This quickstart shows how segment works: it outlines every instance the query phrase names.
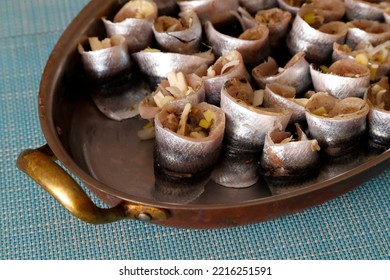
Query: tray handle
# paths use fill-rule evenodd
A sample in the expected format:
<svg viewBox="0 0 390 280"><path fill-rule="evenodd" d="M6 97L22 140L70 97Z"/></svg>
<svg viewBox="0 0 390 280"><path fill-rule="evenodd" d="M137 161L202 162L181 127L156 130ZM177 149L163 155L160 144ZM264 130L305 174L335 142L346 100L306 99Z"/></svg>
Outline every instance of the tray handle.
<svg viewBox="0 0 390 280"><path fill-rule="evenodd" d="M135 204L125 201L123 201L117 205L111 208L100 208L96 206L79 185L67 172L56 163L54 155L48 146L48 144L37 149L29 149L24 151L19 155L16 163L17 167L29 176L50 194L72 214L81 220L93 224L100 224L109 223L125 219L134 219L149 222L165 221L169 216L168 210L148 206Z"/></svg>

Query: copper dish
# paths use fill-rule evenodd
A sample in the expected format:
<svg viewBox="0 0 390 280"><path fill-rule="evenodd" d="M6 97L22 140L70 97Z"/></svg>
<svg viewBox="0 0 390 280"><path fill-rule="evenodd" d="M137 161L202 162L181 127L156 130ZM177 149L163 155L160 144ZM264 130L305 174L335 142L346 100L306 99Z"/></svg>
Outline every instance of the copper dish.
<svg viewBox="0 0 390 280"><path fill-rule="evenodd" d="M153 141L139 143L135 132L143 125L138 118L120 122L109 120L98 111L90 99L82 79L83 75L80 57L77 51L77 44L86 40L88 36L104 35L104 28L100 18L104 16L112 16L124 2L119 0L92 0L71 23L60 38L48 60L41 81L38 100L40 124L48 144L43 147L22 152L17 161L17 166L56 198L64 207L81 220L95 224L108 223L127 218L136 219L165 226L187 228L212 228L229 227L256 223L297 212L330 200L351 190L379 174L390 165L390 149L372 152L362 147L350 163L344 162L335 162L323 167L318 177L306 182L291 182L286 185L271 185L262 178L253 186L241 189L225 188L209 181L200 195L195 190L190 188L185 195L199 196L189 203L179 199L175 200L175 194L169 199L156 195L155 178L153 171ZM103 208L96 206L71 176L55 162L57 159L70 172L80 179L84 185L112 208Z"/></svg>

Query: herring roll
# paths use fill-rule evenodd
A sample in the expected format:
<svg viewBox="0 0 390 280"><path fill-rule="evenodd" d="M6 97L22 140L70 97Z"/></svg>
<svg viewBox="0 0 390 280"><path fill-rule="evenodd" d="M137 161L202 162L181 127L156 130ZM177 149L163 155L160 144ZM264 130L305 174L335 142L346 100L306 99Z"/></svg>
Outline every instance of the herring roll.
<svg viewBox="0 0 390 280"><path fill-rule="evenodd" d="M273 108L258 107L262 102L262 91L254 91L248 81L244 78L233 78L225 82L221 92L221 107L226 115L226 138L227 145L240 151L258 152L263 146L266 133L277 125L280 125L284 130L290 119L292 112L288 110Z"/></svg>
<svg viewBox="0 0 390 280"><path fill-rule="evenodd" d="M304 93L308 90L312 83L310 74L309 65L305 58L305 53L301 51L295 54L287 63L284 67L280 67L277 63L274 58L270 57L264 62L252 69L252 75L257 85L261 88L265 88L266 84L271 83L279 83L294 87L298 96Z"/></svg>
<svg viewBox="0 0 390 280"><path fill-rule="evenodd" d="M363 97L364 92L366 91L370 84L370 71L368 67L357 63L355 61L347 59L342 59L335 62L328 67L324 66L320 67L312 64L310 66L310 73L315 91L320 92L326 92L340 99L348 97Z"/></svg>
<svg viewBox="0 0 390 280"><path fill-rule="evenodd" d="M282 178L286 178L290 179L295 178L301 178L310 175L315 170L319 168L319 153L320 147L316 139L309 139L302 129L299 124L295 125L297 136L295 139L291 132L287 132L277 128L266 135L263 151L260 162L262 173L267 177Z"/></svg>
<svg viewBox="0 0 390 280"><path fill-rule="evenodd" d="M370 86L366 92L364 96L364 100L370 105L370 111L368 115L368 129L370 140L377 144L387 147L390 147L390 87L388 77L383 77L380 81Z"/></svg>
<svg viewBox="0 0 390 280"><path fill-rule="evenodd" d="M122 7L114 17L112 21L106 18L102 18L106 31L109 36L118 35L123 35L126 39L129 51L131 53L139 51L151 45L153 38L153 32L152 28L153 22L157 17L158 13L158 8L154 1L150 0L131 0Z"/></svg>
<svg viewBox="0 0 390 280"><path fill-rule="evenodd" d="M179 18L177 18L166 16L161 16L157 18L153 25L153 33L159 48L160 49L165 52L169 52L187 54L192 54L198 52L200 47L202 36L202 26L196 13L190 9L179 13Z"/></svg>
<svg viewBox="0 0 390 280"><path fill-rule="evenodd" d="M225 126L225 114L219 107L203 102L194 106L188 103L182 111L176 111L169 106L164 107L162 111L157 114L155 118L155 161L158 167L172 174L186 174L191 175L207 171L215 165L218 160L224 136Z"/></svg>
<svg viewBox="0 0 390 280"><path fill-rule="evenodd" d="M129 71L132 64L130 56L128 52L124 37L120 35L114 35L113 37L100 40L96 37L88 37L89 48L84 48L82 44L78 44L78 51L81 56L83 66L88 76L97 81L104 81Z"/></svg>
<svg viewBox="0 0 390 280"><path fill-rule="evenodd" d="M366 130L367 125L366 120L369 110L369 106L363 99L355 97L348 97L344 99L339 99L324 92L320 92L313 95L309 100L306 106L306 118L311 137L317 140L322 150L327 154L331 156L339 156L348 153L356 147L357 147Z"/></svg>
<svg viewBox="0 0 390 280"><path fill-rule="evenodd" d="M175 111L179 111L183 109L187 103L195 105L205 101L205 90L203 80L194 74L185 74L181 72L176 73L172 72L167 75L167 79L165 79L158 84L157 88L153 93L142 100L139 105L139 113L142 118L147 119L153 119L157 113L161 111L163 107L167 105L171 106Z"/></svg>

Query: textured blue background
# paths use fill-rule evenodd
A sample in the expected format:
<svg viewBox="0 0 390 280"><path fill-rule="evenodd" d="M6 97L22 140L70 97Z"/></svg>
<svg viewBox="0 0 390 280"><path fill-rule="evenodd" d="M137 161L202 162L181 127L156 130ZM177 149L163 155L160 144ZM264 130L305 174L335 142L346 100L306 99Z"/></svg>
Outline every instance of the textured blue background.
<svg viewBox="0 0 390 280"><path fill-rule="evenodd" d="M259 224L227 229L209 230L192 230L167 228L134 221L123 221L108 225L94 226L83 223L72 216L29 178L16 169L15 160L22 149L39 147L46 142L41 132L37 112L37 94L41 75L47 59L54 45L65 28L88 1L84 0L61 1L57 0L0 0L0 82L1 137L0 156L1 188L0 259L389 259L389 201L390 169L349 193L327 203L299 213Z"/></svg>

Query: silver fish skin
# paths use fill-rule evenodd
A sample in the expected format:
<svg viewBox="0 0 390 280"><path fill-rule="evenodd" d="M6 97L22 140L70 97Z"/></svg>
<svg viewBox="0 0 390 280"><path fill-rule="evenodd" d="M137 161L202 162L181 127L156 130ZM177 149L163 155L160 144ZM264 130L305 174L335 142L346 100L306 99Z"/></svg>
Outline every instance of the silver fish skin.
<svg viewBox="0 0 390 280"><path fill-rule="evenodd" d="M211 104L218 106L220 105L221 94L221 90L224 83L229 79L236 77L249 77L249 74L244 63L241 53L235 50L229 52L218 58L214 64L209 67L207 75L202 78L204 82L206 95L206 101Z"/></svg>
<svg viewBox="0 0 390 280"><path fill-rule="evenodd" d="M197 15L193 10L187 10L179 13L179 17L183 22L187 22L189 26L182 30L174 31L164 30L163 25L163 21L171 20L172 18L164 16L157 18L153 26L153 30L154 36L158 45L161 50L165 52L169 52L187 54L191 54L199 52L199 48L201 43L202 35L202 28L201 24ZM161 26L159 27L158 25L161 21ZM179 20L175 19L177 21Z"/></svg>
<svg viewBox="0 0 390 280"><path fill-rule="evenodd" d="M203 111L210 110L215 113L215 117L212 123L210 132L208 136L204 138L196 139L181 135L163 126L163 122L169 114L166 106L155 118L155 160L159 168L175 173L192 175L206 171L213 167L219 159L220 152L224 136L225 126L225 114L219 107L203 102L195 106Z"/></svg>
<svg viewBox="0 0 390 280"><path fill-rule="evenodd" d="M346 9L346 16L348 20L363 19L382 21L383 19L383 13L384 5L382 4L375 3L371 3L367 1L355 0L344 0L344 4Z"/></svg>
<svg viewBox="0 0 390 280"><path fill-rule="evenodd" d="M279 67L276 61L272 57L268 57L268 60L260 64L252 69L252 75L256 83L260 88L265 88L266 83L279 83L287 85L294 87L298 95L305 93L312 84L309 67L309 63L306 61L304 52L300 51L293 56L287 63L283 68Z"/></svg>
<svg viewBox="0 0 390 280"><path fill-rule="evenodd" d="M259 63L270 54L269 35L269 29L264 25L258 25L250 29L245 30L243 34L238 38L224 34L215 29L214 25L210 22L205 22L205 32L206 40L211 47L216 56L221 56L230 51L235 50L239 51L242 55L245 64L250 65L255 65ZM248 34L249 38L244 37Z"/></svg>
<svg viewBox="0 0 390 280"><path fill-rule="evenodd" d="M206 75L207 69L215 60L214 54L210 51L203 52L190 55L174 53L168 53L157 51L140 51L131 55L133 60L138 66L141 72L153 82L157 84L167 77L167 74L171 72L182 72L186 74L190 74L193 73L202 76Z"/></svg>
<svg viewBox="0 0 390 280"><path fill-rule="evenodd" d="M348 97L358 97L362 98L370 83L370 71L368 67L357 63L348 59L342 59L335 62L328 68L327 72L324 72L315 65L311 64L310 67L310 73L315 91L320 92L326 92L340 99Z"/></svg>
<svg viewBox="0 0 390 280"><path fill-rule="evenodd" d="M346 154L358 146L366 130L367 124L366 120L369 110L369 106L363 99L355 97L350 97L343 99L338 99L324 92L320 92L313 95L309 100L305 108L306 112L306 119L311 137L317 140L322 150L329 156L338 156ZM326 114L320 114L315 112L322 107L326 110Z"/></svg>
<svg viewBox="0 0 390 280"><path fill-rule="evenodd" d="M242 7L250 13L253 14L261 10L264 10L276 7L278 6L277 0L239 0L240 7Z"/></svg>
<svg viewBox="0 0 390 280"><path fill-rule="evenodd" d="M225 82L221 92L221 107L226 115L226 123L225 138L227 145L240 151L257 152L263 146L266 133L278 125L285 129L293 112L287 110L279 109L255 107L251 105L253 101L254 91L246 79L242 78L234 78Z"/></svg>
<svg viewBox="0 0 390 280"><path fill-rule="evenodd" d="M354 20L347 23L348 27L348 33L346 38L346 42L351 48L355 48L359 43L364 42L368 42L375 46L390 40L390 24L386 23L381 23L376 21L360 19L361 20Z"/></svg>
<svg viewBox="0 0 390 280"><path fill-rule="evenodd" d="M259 24L263 24L267 26L269 30L269 38L271 47L278 47L284 43L285 38L290 28L290 23L292 16L290 12L283 10L279 8L272 8L263 10L259 10L254 17L246 10L241 7L239 7L237 11L237 17L241 23L243 30L248 29L253 27Z"/></svg>
<svg viewBox="0 0 390 280"><path fill-rule="evenodd" d="M250 187L256 183L259 179L259 154L247 153L241 153L231 149L226 148L222 153L219 161L213 170L210 176L211 180L216 183L222 186L232 188L237 188L237 189Z"/></svg>
<svg viewBox="0 0 390 280"><path fill-rule="evenodd" d="M151 45L153 38L152 22L141 19L125 19L123 22L115 23L109 20L102 18L102 20L105 26L108 36L119 35L125 36L128 47L130 54L141 50ZM142 30L142 32L139 31Z"/></svg>
<svg viewBox="0 0 390 280"><path fill-rule="evenodd" d="M106 18L102 18L107 34L110 37L116 35L120 35L125 36L128 47L130 53L139 51L151 45L153 38L153 32L152 28L153 22L157 17L158 13L158 8L154 1L148 0L133 0L126 3L118 12L114 17L112 21ZM142 16L137 14L142 12Z"/></svg>
<svg viewBox="0 0 390 280"><path fill-rule="evenodd" d="M290 132L283 131L278 128L266 134L263 151L260 162L262 172L267 177L294 178L301 178L308 175L318 168L319 162L319 152L320 148L316 139L309 139L298 124L296 124L297 138L293 138Z"/></svg>
<svg viewBox="0 0 390 280"><path fill-rule="evenodd" d="M315 28L308 24L303 18L307 14L315 13L312 10L313 8L309 6L303 6L295 18L293 22L292 28L287 37L286 42L287 47L291 54L295 54L300 51L304 51L306 55L305 58L308 62L319 63L319 64L331 59L333 48L333 44L336 42L340 44L344 43L348 30L346 23L338 21L334 21L323 24L319 23L319 27ZM321 11L314 10L316 15L323 21L324 17Z"/></svg>
<svg viewBox="0 0 390 280"><path fill-rule="evenodd" d="M201 78L200 78L194 74L187 74L186 79L188 84L194 91L182 97L176 98L168 103L175 111L179 111L183 110L185 105L189 103L192 105L196 105L200 103L205 101L205 90L204 83ZM154 119L155 115L163 109L158 107L154 100L154 96L160 91L164 96L173 96L165 89L170 86L168 80L163 80L158 86L156 90L150 95L146 97L140 102L139 107L139 113L142 118L147 120Z"/></svg>
<svg viewBox="0 0 390 280"><path fill-rule="evenodd" d="M368 131L370 138L373 142L386 147L390 147L390 87L388 77L383 77L380 81L370 86L366 92L365 91L364 99L370 106L370 111L368 115Z"/></svg>
<svg viewBox="0 0 390 280"><path fill-rule="evenodd" d="M296 98L296 92L294 88L290 86L284 84L276 83L270 83L265 86L263 106L269 108L280 108L291 111L292 113L289 123L292 124L300 122L304 122L306 120L305 115L305 106L308 99L306 98Z"/></svg>
<svg viewBox="0 0 390 280"><path fill-rule="evenodd" d="M390 48L390 40L374 47L369 43L364 43L360 44L354 49L350 49L347 44L342 45L335 43L333 47L332 61L336 62L335 61L343 59L349 59L353 61L359 60L359 56L363 56L368 61L360 64L366 65L370 69L371 81L376 82L390 73L390 56L389 52Z"/></svg>
<svg viewBox="0 0 390 280"><path fill-rule="evenodd" d="M104 48L99 50L86 50L80 43L78 48L84 68L88 76L93 79L97 81L105 81L109 79L119 75L130 70L132 66L132 61L127 49L127 46L124 41L124 37L120 36L113 36L118 44L112 46L108 48Z"/></svg>
<svg viewBox="0 0 390 280"><path fill-rule="evenodd" d="M193 0L191 1L178 1L177 3L181 11L184 11L189 9L193 10L197 13L202 25L209 21L214 24L220 24L225 23L230 21L234 18L230 11L236 11L239 6L239 0L226 0L222 1L218 0Z"/></svg>

